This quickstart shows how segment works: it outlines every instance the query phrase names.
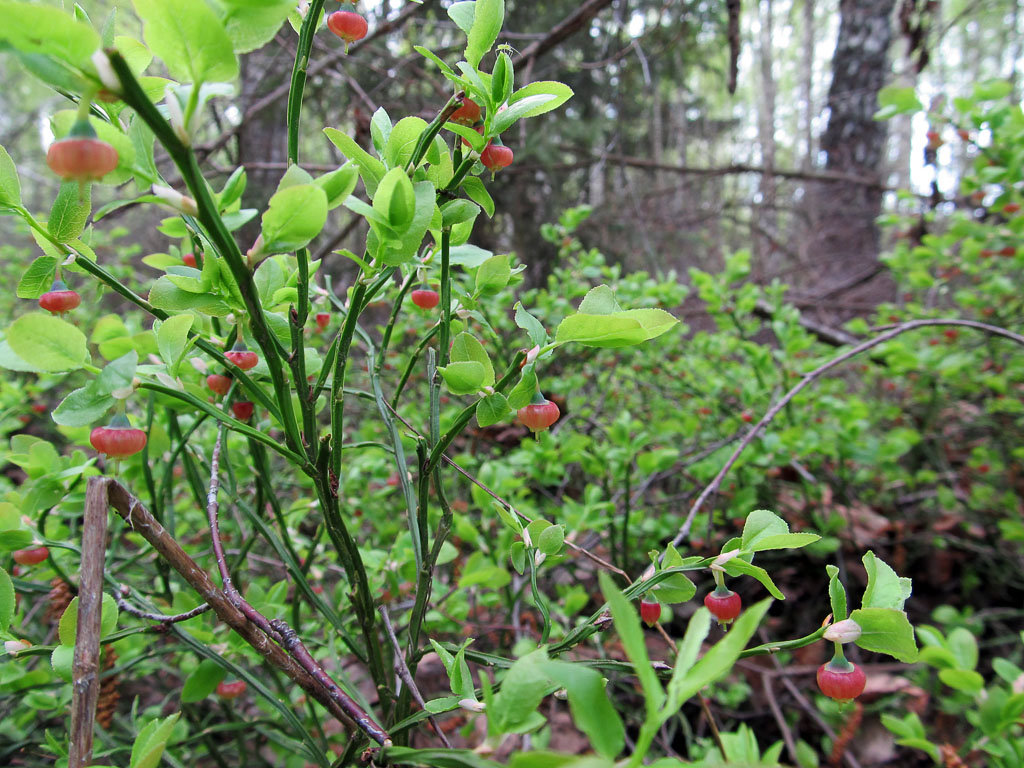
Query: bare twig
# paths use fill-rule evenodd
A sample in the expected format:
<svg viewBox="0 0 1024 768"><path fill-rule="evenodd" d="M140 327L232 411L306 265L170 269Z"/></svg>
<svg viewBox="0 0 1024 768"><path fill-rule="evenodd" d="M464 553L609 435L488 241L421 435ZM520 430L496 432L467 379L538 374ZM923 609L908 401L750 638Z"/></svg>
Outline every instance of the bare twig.
<svg viewBox="0 0 1024 768"><path fill-rule="evenodd" d="M1002 328L977 321L954 319L921 319L893 326L883 326L879 335L849 349L804 375L800 381L773 404L757 424L750 429L714 478L704 489L694 502L672 543L677 546L687 538L696 516L707 499L718 491L725 477L743 452L786 405L792 401L796 395L826 373L862 353L912 330L926 327L957 326L973 328L989 334L1002 337L1024 346L1024 336ZM655 571L652 564L641 578L647 578Z"/></svg>
<svg viewBox="0 0 1024 768"><path fill-rule="evenodd" d="M100 685L98 665L101 627L102 592L107 526L107 506L106 501L108 478L94 477L88 479L84 514L82 551L76 635L72 670L73 680L71 722L68 768L84 768L92 763L93 730Z"/></svg>
<svg viewBox="0 0 1024 768"><path fill-rule="evenodd" d="M385 744L390 741L387 734L326 672L308 651L294 629L281 619L269 620L244 599L232 584L219 531L219 463L225 429L223 424L218 431L218 435L211 459L211 477L207 501L207 513L213 547L227 597L236 609L242 612L248 621L269 637L279 643L292 658L360 729L380 744Z"/></svg>
<svg viewBox="0 0 1024 768"><path fill-rule="evenodd" d="M762 686L770 709L779 727L791 761L795 764L799 764L795 741L782 713L773 691L772 686L772 675L762 675Z"/></svg>
<svg viewBox="0 0 1024 768"><path fill-rule="evenodd" d="M188 555L139 500L118 483L110 481L107 500L117 513L138 533L179 573L220 618L271 664L281 670L307 693L319 702L340 722L354 729L358 718L370 723L370 729L363 728L371 738L382 744L391 743L387 733L372 721L360 707L343 693L335 699L283 648L270 640L266 634L251 623L243 611L232 602L224 592L216 587L206 572Z"/></svg>
<svg viewBox="0 0 1024 768"><path fill-rule="evenodd" d="M127 601L131 591L127 585L121 585L119 594L114 597L120 610L138 618L152 621L167 625L182 622L196 617L210 610L211 606L207 604L202 604L191 610L180 614L169 615L143 611Z"/></svg>
<svg viewBox="0 0 1024 768"><path fill-rule="evenodd" d="M401 680L409 689L410 693L423 710L427 711L426 703L416 684L406 663L398 640L390 620L389 614L386 606L382 605L378 609L382 617L383 623L394 650L394 664L395 670ZM433 714L428 714L428 720L445 747L451 749L452 745Z"/></svg>

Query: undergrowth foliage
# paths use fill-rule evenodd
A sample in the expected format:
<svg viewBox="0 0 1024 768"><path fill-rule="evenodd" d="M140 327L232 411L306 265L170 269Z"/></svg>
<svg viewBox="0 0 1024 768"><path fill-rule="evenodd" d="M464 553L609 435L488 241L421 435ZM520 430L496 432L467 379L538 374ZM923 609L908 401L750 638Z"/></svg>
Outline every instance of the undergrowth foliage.
<svg viewBox="0 0 1024 768"><path fill-rule="evenodd" d="M134 0L142 40L118 32L125 25L24 2L0 2L8 55L68 98L72 108L53 114L52 168L64 181L48 213L27 209L16 162L0 147L0 203L38 248L17 278L22 305L1 332L0 363L18 393L4 395L5 462L16 467L0 501L0 632L6 649L0 679L0 754L16 765L236 764L485 766L746 765L817 760L807 741L762 745L745 724L695 738L688 722L739 663L830 643L823 694L845 702L861 693L866 652L934 665L964 712L981 706L976 745L1008 766L1024 696L1013 688L1017 666L1004 658L986 687L970 630L919 627L917 637L904 609L912 584L872 551L858 552L866 581L851 598L836 565L849 519L835 509L887 499L894 479L951 494L927 452L929 413L897 425L927 403L916 389L948 389L958 402L979 401L1005 434L1019 434L1019 398L986 395L1015 393L1024 370L1014 344L1021 310L1010 277L980 255L997 239L1019 269L1022 218L953 220L947 233L897 248L889 264L909 284L905 302L882 310L892 328L850 327L842 350L822 341L785 299L785 287L746 284L750 254L734 254L719 275L694 271L690 280L717 327L685 340L673 313L687 293L675 276L624 275L574 236L588 211L571 209L543 233L561 248L561 263L544 289L521 290L523 262L472 244L476 218L497 214L488 188L515 159L509 128L560 108L573 94L559 81L518 84L507 46L501 46L502 0L454 3L448 13L466 39L460 62L417 48L452 94L431 119L374 113L369 148L340 126L322 129L347 162L317 177L299 165L299 146L320 133L302 122L302 97L313 37L326 31L324 1L262 3ZM192 149L209 101L230 94L241 54L270 40L284 23L295 27L295 64L286 109L289 166L264 211L243 208L245 169L212 186ZM978 441L963 466L988 478L971 484L965 509L1015 542L1024 539L1003 474L1021 449ZM119 237L105 218L128 205L162 207L166 252L143 255L147 274L100 255ZM350 284L337 287L309 250L333 220L363 221L366 249L329 254L355 272ZM767 619L791 611L773 571L800 561L819 574L810 626ZM904 408L828 374L857 356L908 391ZM1021 124L1020 111L986 112L983 92L962 107L974 128L990 131L983 156L998 159L995 131ZM885 724L907 745L939 755L917 715L886 716ZM1006 164L1002 177L981 169L990 204L1006 212L1019 169ZM567 715L586 739L588 756L558 752L553 732ZM920 330L978 339L950 355L921 342ZM818 699L833 723L859 723L862 710ZM343 39L356 57L366 31L346 9ZM800 493L770 490L781 467L805 479ZM806 477L831 476L842 497L833 506ZM123 304L117 315L89 311L112 294ZM236 232L259 216L256 242L239 243ZM651 661L651 636L664 640L669 662ZM417 669L433 665L445 681L429 688ZM26 431L16 416L30 413L43 425ZM983 379L967 375L983 360L994 361ZM961 272L940 277L953 251Z"/></svg>

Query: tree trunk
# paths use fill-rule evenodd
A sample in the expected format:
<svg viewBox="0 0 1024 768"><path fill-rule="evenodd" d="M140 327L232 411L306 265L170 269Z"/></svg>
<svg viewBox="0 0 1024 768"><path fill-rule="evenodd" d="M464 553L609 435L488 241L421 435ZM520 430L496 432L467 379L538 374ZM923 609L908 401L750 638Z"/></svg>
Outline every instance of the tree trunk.
<svg viewBox="0 0 1024 768"><path fill-rule="evenodd" d="M873 120L879 91L886 83L890 71L888 54L892 37L892 18L893 4L891 0L840 0L841 19L833 65L833 77L828 96L829 119L819 147L826 153L826 170L850 176L851 180L820 184L816 190L818 219L812 237L814 244L812 251L817 261L815 293L822 297L874 301L887 300L892 294L891 283L883 273L878 259L880 240L875 220L881 209L882 194L880 177L886 142L886 123Z"/></svg>

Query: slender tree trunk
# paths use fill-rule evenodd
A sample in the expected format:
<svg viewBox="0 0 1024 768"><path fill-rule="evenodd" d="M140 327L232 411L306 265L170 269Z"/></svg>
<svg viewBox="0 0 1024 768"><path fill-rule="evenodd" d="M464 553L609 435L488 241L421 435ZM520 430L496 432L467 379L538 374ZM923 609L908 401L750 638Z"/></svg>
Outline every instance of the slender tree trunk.
<svg viewBox="0 0 1024 768"><path fill-rule="evenodd" d="M840 0L841 20L833 63L833 77L828 96L829 120L821 140L821 148L826 154L826 170L852 176L856 180L819 184L816 189L818 218L813 236L818 264L816 294L831 299L844 298L874 301L891 297L891 283L883 273L878 260L880 239L875 220L882 207L881 174L886 142L886 124L872 119L878 107L877 96L889 77L889 50L892 39L892 0Z"/></svg>
<svg viewBox="0 0 1024 768"><path fill-rule="evenodd" d="M760 180L761 199L757 219L760 231L766 235L773 236L777 229L775 176L773 170L776 164L775 124L776 120L776 86L773 71L774 61L772 43L774 28L774 9L772 0L760 0L758 7L759 13L759 28L758 45L761 83L759 105L759 134L764 171ZM773 248L768 236L758 235L754 240L758 244L755 274L758 278L774 269L774 265L767 263Z"/></svg>

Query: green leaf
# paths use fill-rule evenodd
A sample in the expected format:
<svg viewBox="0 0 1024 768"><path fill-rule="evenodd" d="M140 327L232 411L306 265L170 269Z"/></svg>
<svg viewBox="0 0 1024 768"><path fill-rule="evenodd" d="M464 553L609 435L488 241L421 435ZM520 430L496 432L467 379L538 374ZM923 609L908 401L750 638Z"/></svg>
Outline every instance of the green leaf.
<svg viewBox="0 0 1024 768"><path fill-rule="evenodd" d="M91 210L91 185L80 186L77 182L63 182L51 209L47 227L51 235L62 244L75 239L83 232Z"/></svg>
<svg viewBox="0 0 1024 768"><path fill-rule="evenodd" d="M328 210L327 193L320 187L313 184L301 184L278 191L271 197L268 210L262 216L262 232L266 251L270 253L291 252L306 246L313 238L320 234L326 222Z"/></svg>
<svg viewBox="0 0 1024 768"><path fill-rule="evenodd" d="M130 768L155 768L160 762L168 741L172 734L180 713L176 713L162 720L157 719L147 725L138 735L133 745L130 760Z"/></svg>
<svg viewBox="0 0 1024 768"><path fill-rule="evenodd" d="M904 612L898 609L869 607L852 611L851 617L861 628L861 635L854 643L863 649L887 654L903 662L912 663L919 657L913 628Z"/></svg>
<svg viewBox="0 0 1024 768"><path fill-rule="evenodd" d="M174 4L160 0L132 0L137 14L143 21L144 40L151 51L162 60L173 78L178 81L199 84L210 81L232 81L238 76L239 69L230 38L217 16L203 0L175 0Z"/></svg>
<svg viewBox="0 0 1024 768"><path fill-rule="evenodd" d="M0 633L6 633L8 629L15 610L15 593L12 580L7 572L0 566Z"/></svg>
<svg viewBox="0 0 1024 768"><path fill-rule="evenodd" d="M832 612L834 622L843 621L848 617L847 597L845 589L839 578L839 571L838 567L831 565L827 565L826 569L829 576L829 593Z"/></svg>
<svg viewBox="0 0 1024 768"><path fill-rule="evenodd" d="M633 664L639 679L648 711L658 710L665 700L665 694L650 663L638 615L635 609L603 570L598 572L601 589L611 611L615 627L629 659Z"/></svg>
<svg viewBox="0 0 1024 768"><path fill-rule="evenodd" d="M491 100L496 105L503 105L511 94L514 83L514 66L509 56L504 50L497 55L492 72L491 85ZM495 126L493 132L500 132Z"/></svg>
<svg viewBox="0 0 1024 768"><path fill-rule="evenodd" d="M495 373L488 355L482 344L469 333L460 333L453 341L450 353L451 360L455 363L472 361L480 364L484 370L484 376L483 387L495 385Z"/></svg>
<svg viewBox="0 0 1024 768"><path fill-rule="evenodd" d="M21 205L21 194L20 183L16 167L13 160L4 147L0 145L0 207L10 207Z"/></svg>
<svg viewBox="0 0 1024 768"><path fill-rule="evenodd" d="M546 94L553 95L555 98L543 103L538 103L528 112L520 118L531 118L558 108L568 101L574 95L571 88L561 82L553 81L537 81L525 86L513 93L509 100L510 107L520 101L538 95Z"/></svg>
<svg viewBox="0 0 1024 768"><path fill-rule="evenodd" d="M902 609L907 598L911 595L912 589L911 579L904 577L899 577L892 568L869 551L862 558L867 573L868 581L861 605L866 608L890 608L898 610Z"/></svg>
<svg viewBox="0 0 1024 768"><path fill-rule="evenodd" d="M775 599L785 600L784 594L780 591L766 571L759 567L747 562L740 557L734 557L724 564L725 572L731 576L747 575L752 577L759 581Z"/></svg>
<svg viewBox="0 0 1024 768"><path fill-rule="evenodd" d="M481 59L491 48L501 30L504 20L504 0L477 0L474 6L474 17L472 26L469 31L467 46L465 50L466 61L473 67L478 67Z"/></svg>
<svg viewBox="0 0 1024 768"><path fill-rule="evenodd" d="M515 306L515 319L516 325L527 333L534 345L544 347L547 343L547 334L542 324L528 311L523 306L521 302L517 302Z"/></svg>
<svg viewBox="0 0 1024 768"><path fill-rule="evenodd" d="M947 638L950 650L956 659L957 665L960 669L973 670L978 664L978 648L976 639L970 631L963 627L956 627L950 633Z"/></svg>
<svg viewBox="0 0 1024 768"><path fill-rule="evenodd" d="M291 11L295 9L295 4L289 0L270 0L264 3L253 0L246 2L228 0L227 4L232 6L223 21L226 32L231 41L233 50L240 54L256 50L272 40Z"/></svg>
<svg viewBox="0 0 1024 768"><path fill-rule="evenodd" d="M58 629L59 642L63 645L71 646L75 645L77 625L78 597L74 597L59 620ZM100 635L101 639L109 635L116 629L118 617L118 608L114 599L111 595L104 593L102 598L101 615L101 626Z"/></svg>
<svg viewBox="0 0 1024 768"><path fill-rule="evenodd" d="M476 293L482 296L494 296L507 286L512 274L509 256L505 254L498 254L485 261L478 269L475 284Z"/></svg>
<svg viewBox="0 0 1024 768"><path fill-rule="evenodd" d="M473 394L483 389L487 371L481 363L474 361L465 362L454 362L446 367L439 367L438 370L444 379L449 390L453 394L458 395Z"/></svg>
<svg viewBox="0 0 1024 768"><path fill-rule="evenodd" d="M535 364L530 363L524 366L520 376L520 380L509 394L508 398L509 406L512 410L517 410L530 404L538 388L538 382L535 370Z"/></svg>
<svg viewBox="0 0 1024 768"><path fill-rule="evenodd" d="M476 176L468 176L463 180L462 185L463 191L486 212L488 217L493 217L495 210L495 205L493 199L482 180Z"/></svg>
<svg viewBox="0 0 1024 768"><path fill-rule="evenodd" d="M732 667L759 626L772 601L765 599L745 610L736 620L724 638L714 645L678 682L674 688L672 701L676 705L671 709L666 707L661 716L662 722L673 716L681 705L707 685L726 674ZM702 607L698 609L698 614L708 610ZM675 674L672 682L676 681Z"/></svg>
<svg viewBox="0 0 1024 768"><path fill-rule="evenodd" d="M654 592L660 602L667 604L675 604L689 601L696 593L696 587L690 579L683 573L677 573L667 577L654 587ZM663 570L684 565L684 560L673 545L669 543L662 565Z"/></svg>
<svg viewBox="0 0 1024 768"><path fill-rule="evenodd" d="M211 659L204 659L199 665L186 679L182 688L181 697L182 703L192 703L200 701L206 698L214 692L219 684L226 677L226 671L222 666Z"/></svg>
<svg viewBox="0 0 1024 768"><path fill-rule="evenodd" d="M550 525L541 532L537 540L538 549L544 554L548 556L556 555L561 549L564 543L564 528L560 525Z"/></svg>
<svg viewBox="0 0 1024 768"><path fill-rule="evenodd" d="M156 333L158 346L161 356L166 364L170 375L176 376L178 367L183 355L190 346L188 335L195 319L191 314L183 314L170 317L161 323Z"/></svg>
<svg viewBox="0 0 1024 768"><path fill-rule="evenodd" d="M50 662L54 672L67 683L73 683L73 670L74 646L70 645L59 645L52 651Z"/></svg>
<svg viewBox="0 0 1024 768"><path fill-rule="evenodd" d="M473 221L478 215L481 209L476 204L467 199L459 198L461 199L452 200L441 206L442 222L442 227L454 227L455 225Z"/></svg>
<svg viewBox="0 0 1024 768"><path fill-rule="evenodd" d="M324 132L332 143L340 150L345 157L354 162L359 169L359 173L368 194L371 198L376 194L377 188L386 171L384 164L379 160L368 153L346 134L333 128L325 128Z"/></svg>
<svg viewBox="0 0 1024 768"><path fill-rule="evenodd" d="M578 309L581 314L600 315L609 315L622 312L622 308L617 301L611 288L606 285L600 285L587 292Z"/></svg>
<svg viewBox="0 0 1024 768"><path fill-rule="evenodd" d="M957 690L968 694L975 695L981 692L984 686L984 678L978 673L972 670L960 669L941 669L938 674L939 678L944 684Z"/></svg>
<svg viewBox="0 0 1024 768"><path fill-rule="evenodd" d="M608 758L615 758L623 750L625 733L622 721L610 700L602 677L597 671L575 664L559 661L548 661L542 667L546 675L567 691L570 709L575 725L589 737L592 747L600 754Z"/></svg>
<svg viewBox="0 0 1024 768"><path fill-rule="evenodd" d="M4 20L0 32L0 39L9 43L16 49L24 53L52 56L80 69L90 69L89 58L100 46L100 37L89 25L76 21L73 16L58 9L33 2L0 2L0 19Z"/></svg>
<svg viewBox="0 0 1024 768"><path fill-rule="evenodd" d="M54 280L58 259L50 256L41 256L33 261L20 280L17 289L17 297L24 299L37 299L49 290Z"/></svg>
<svg viewBox="0 0 1024 768"><path fill-rule="evenodd" d="M420 117L404 117L396 124L395 124L387 138L383 156L388 165L393 168L404 168L409 162L422 133L427 129L428 123Z"/></svg>
<svg viewBox="0 0 1024 768"><path fill-rule="evenodd" d="M54 411L52 415L54 422L62 426L77 427L86 426L100 419L116 402L110 393L130 386L136 371L138 354L133 350L107 365L99 375L85 386L70 393Z"/></svg>
<svg viewBox="0 0 1024 768"><path fill-rule="evenodd" d="M7 342L14 353L36 370L47 372L62 372L80 369L86 361L88 354L85 336L77 327L57 317L39 311L19 317L8 329Z"/></svg>
<svg viewBox="0 0 1024 768"><path fill-rule="evenodd" d="M787 523L769 510L755 510L749 514L745 523L742 536L742 550L750 552L754 552L779 549L799 548L819 540L820 536L808 533L801 533L791 534Z"/></svg>
<svg viewBox="0 0 1024 768"><path fill-rule="evenodd" d="M231 309L226 302L215 294L199 293L194 293L183 290L174 284L166 275L160 278L153 284L148 297L151 304L170 313L179 313L194 309L205 314L221 317L230 313ZM228 288L232 284L227 283Z"/></svg>
<svg viewBox="0 0 1024 768"><path fill-rule="evenodd" d="M676 711L686 700L680 697L685 693L686 682L689 672L696 661L702 645L710 630L711 622L711 613L705 608L699 608L690 619L682 642L678 645L678 649L672 676L668 685L668 696L665 709L670 712Z"/></svg>
<svg viewBox="0 0 1024 768"><path fill-rule="evenodd" d="M354 163L350 163L334 171L321 176L313 182L323 190L327 196L328 208L332 210L343 204L347 197L352 194L358 181L358 169Z"/></svg>
<svg viewBox="0 0 1024 768"><path fill-rule="evenodd" d="M555 100L555 96L547 94L537 94L521 99L496 115L491 130L496 133L502 133L511 127L514 123L546 105L548 103Z"/></svg>
<svg viewBox="0 0 1024 768"><path fill-rule="evenodd" d="M659 309L637 309L608 314L596 315L580 313L566 317L560 324L556 332L556 341L560 343L577 342L587 346L612 348L635 345L656 337L666 332L678 322L671 314Z"/></svg>
<svg viewBox="0 0 1024 768"><path fill-rule="evenodd" d="M483 428L505 420L508 416L510 412L508 401L502 393L494 393L483 398L478 402L476 410L476 417L479 427Z"/></svg>

